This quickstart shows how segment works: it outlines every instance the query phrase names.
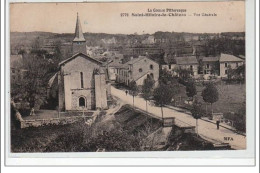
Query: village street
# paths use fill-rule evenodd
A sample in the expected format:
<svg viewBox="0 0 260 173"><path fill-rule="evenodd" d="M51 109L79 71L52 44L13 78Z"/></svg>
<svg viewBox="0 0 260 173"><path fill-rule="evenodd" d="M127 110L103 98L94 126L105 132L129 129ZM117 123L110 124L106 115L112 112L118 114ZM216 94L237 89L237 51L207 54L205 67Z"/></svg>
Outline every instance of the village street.
<svg viewBox="0 0 260 173"><path fill-rule="evenodd" d="M221 142L230 144L232 148L239 150L244 149L246 149L246 137L242 135L237 134L232 131L222 127L218 130L217 131L216 124L215 124L201 120L198 121L199 126L198 131L199 131L199 135L203 138L214 143L221 143ZM196 126L196 121L192 116L185 113L179 112L175 110L169 108L163 107L164 117L175 117L177 120L182 121L189 124L193 126ZM116 97L117 97L121 100L123 104L128 104L132 105L133 103L133 98L130 94L126 95L125 91L124 90L116 89L115 87L111 86L111 94ZM148 112L154 115L154 116L161 117L161 108L159 107L148 104ZM135 107L136 107L145 111L146 109L146 103L144 99L137 96L134 100L135 100ZM229 137L229 141L225 140L224 141L224 137Z"/></svg>

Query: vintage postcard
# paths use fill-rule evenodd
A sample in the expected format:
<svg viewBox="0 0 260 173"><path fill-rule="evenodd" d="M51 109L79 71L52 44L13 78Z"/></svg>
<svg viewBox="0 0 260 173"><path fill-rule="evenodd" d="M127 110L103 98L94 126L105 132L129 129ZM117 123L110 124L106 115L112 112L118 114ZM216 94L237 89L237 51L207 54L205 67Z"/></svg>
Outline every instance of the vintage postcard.
<svg viewBox="0 0 260 173"><path fill-rule="evenodd" d="M126 152L135 157L140 153L151 153L152 157L163 157L163 153L169 156L187 156L190 152L192 157L199 157L204 154L208 157L231 157L235 155L248 158L253 157L254 145L254 113L247 111L249 89L247 83L252 71L248 65L254 61L255 56L248 56L246 44L247 37L246 28L246 1L224 1L202 2L91 2L79 3L47 2L43 3L29 2L25 3L9 2L9 54L7 54L9 65L9 117L7 121L8 137L9 141L6 147L10 156L36 156L40 153L43 157L53 153L58 157L64 154L91 153L107 157ZM204 153L196 155L193 151ZM125 153L123 157L129 157Z"/></svg>

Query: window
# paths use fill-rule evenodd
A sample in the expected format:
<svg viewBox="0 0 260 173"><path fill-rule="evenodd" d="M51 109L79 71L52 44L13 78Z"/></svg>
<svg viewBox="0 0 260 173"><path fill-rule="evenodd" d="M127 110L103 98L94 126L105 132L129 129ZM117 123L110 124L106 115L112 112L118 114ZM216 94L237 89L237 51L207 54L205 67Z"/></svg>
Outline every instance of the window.
<svg viewBox="0 0 260 173"><path fill-rule="evenodd" d="M142 68L139 68L139 72L141 73L143 71Z"/></svg>
<svg viewBox="0 0 260 173"><path fill-rule="evenodd" d="M150 69L153 70L153 65L150 65Z"/></svg>
<svg viewBox="0 0 260 173"><path fill-rule="evenodd" d="M190 70L193 70L193 66L191 64L190 66Z"/></svg>
<svg viewBox="0 0 260 173"><path fill-rule="evenodd" d="M84 88L83 77L83 72L80 72L80 76L81 84L81 88Z"/></svg>
<svg viewBox="0 0 260 173"><path fill-rule="evenodd" d="M153 80L154 78L154 76L152 72L150 75L150 76Z"/></svg>
<svg viewBox="0 0 260 173"><path fill-rule="evenodd" d="M208 65L207 63L206 68L209 69L209 64Z"/></svg>
<svg viewBox="0 0 260 173"><path fill-rule="evenodd" d="M169 69L171 69L171 65L169 63L168 67L169 65Z"/></svg>
<svg viewBox="0 0 260 173"><path fill-rule="evenodd" d="M15 70L12 70L12 73L15 73Z"/></svg>
<svg viewBox="0 0 260 173"><path fill-rule="evenodd" d="M225 63L225 67L227 67L227 63Z"/></svg>
<svg viewBox="0 0 260 173"><path fill-rule="evenodd" d="M227 70L225 70L225 74L227 74Z"/></svg>
<svg viewBox="0 0 260 173"><path fill-rule="evenodd" d="M81 97L79 99L79 107L86 107L85 100L85 98Z"/></svg>

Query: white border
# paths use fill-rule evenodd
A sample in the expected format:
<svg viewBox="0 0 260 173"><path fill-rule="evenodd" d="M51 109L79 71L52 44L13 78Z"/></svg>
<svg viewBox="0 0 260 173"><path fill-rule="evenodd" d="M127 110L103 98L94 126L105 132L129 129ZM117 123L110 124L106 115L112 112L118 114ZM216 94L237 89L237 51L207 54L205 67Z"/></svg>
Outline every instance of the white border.
<svg viewBox="0 0 260 173"><path fill-rule="evenodd" d="M6 140L5 146L6 156L5 164L10 166L27 165L102 165L254 165L255 163L254 157L255 153L254 131L255 129L255 117L250 115L255 115L254 101L251 99L255 97L255 72L254 51L254 43L253 41L255 37L254 32L254 10L254 0L246 0L246 35L247 43L246 47L247 55L246 53L247 60L246 64L247 72L247 128L247 150L235 151L210 151L190 151L186 152L182 151L178 152L139 152L135 153L131 152L107 153L40 153L28 154L24 153L20 154L9 153L9 140ZM1 102L6 103L5 107L7 116L9 113L9 98L6 91L2 93L2 97L5 93L6 97L5 100L1 97ZM5 81L9 81L7 74L9 74L9 68L5 68L5 75L1 74L2 79L6 77ZM4 116L1 116L1 128L4 124L9 124L9 120L4 121ZM9 16L6 17L6 31L9 31ZM5 67L9 67L9 58L7 58L6 64L1 63L1 66L6 65ZM6 126L5 136L9 136L9 126ZM6 55L9 55L9 44L6 43ZM6 14L9 14L9 4L6 2ZM9 82L5 82L5 89L9 88ZM9 32L6 32L6 40L9 40ZM53 157L64 157L57 159ZM128 158L130 157L136 157L134 158ZM3 63L3 58L1 60Z"/></svg>

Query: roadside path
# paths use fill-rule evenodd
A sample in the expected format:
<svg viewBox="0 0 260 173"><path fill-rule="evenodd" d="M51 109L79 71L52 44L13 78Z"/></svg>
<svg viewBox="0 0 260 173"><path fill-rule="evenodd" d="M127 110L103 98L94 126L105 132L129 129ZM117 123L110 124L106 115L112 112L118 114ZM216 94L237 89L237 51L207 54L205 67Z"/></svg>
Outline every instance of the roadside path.
<svg viewBox="0 0 260 173"><path fill-rule="evenodd" d="M222 127L221 126L219 130L217 130L216 125L206 121L200 120L198 120L199 128L198 127L199 134L207 140L209 139L213 141L218 141L224 143L229 143L233 149L246 149L246 137L242 135L234 133L234 132L228 129ZM186 113L180 112L177 111L166 107L163 108L164 116L165 117L174 117L179 120L194 126L196 126L196 120L190 115ZM133 98L130 94L126 95L124 90L117 89L113 86L111 86L111 94L114 96L119 98L124 104L128 104L132 105L133 103ZM156 116L161 118L161 108L157 106L155 106L148 104L148 112ZM135 97L135 107L136 107L145 111L146 111L146 103L144 99L139 97ZM225 140L226 136L229 140Z"/></svg>

